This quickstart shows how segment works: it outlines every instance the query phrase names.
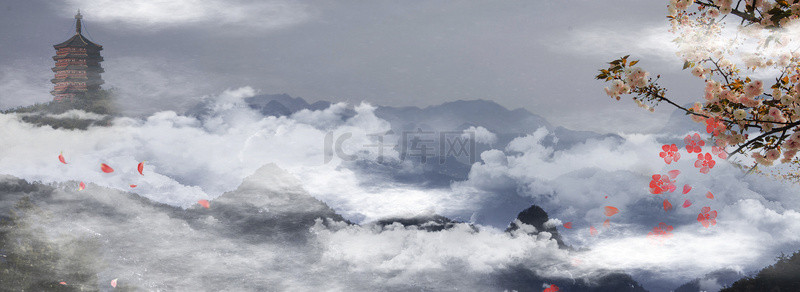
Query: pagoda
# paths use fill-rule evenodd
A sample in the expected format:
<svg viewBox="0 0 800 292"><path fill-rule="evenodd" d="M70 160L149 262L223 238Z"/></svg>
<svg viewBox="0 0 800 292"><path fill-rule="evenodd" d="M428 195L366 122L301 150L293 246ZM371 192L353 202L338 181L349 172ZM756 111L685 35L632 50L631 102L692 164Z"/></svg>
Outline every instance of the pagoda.
<svg viewBox="0 0 800 292"><path fill-rule="evenodd" d="M96 92L100 89L100 85L104 83L99 74L105 71L99 64L104 60L100 55L103 46L91 42L81 34L81 22L82 16L79 10L75 17L76 21L75 35L66 41L53 46L56 50L56 54L53 58L56 63L52 70L55 74L55 78L50 81L55 84L54 89L51 93L54 97L55 101L67 100L71 101L92 92Z"/></svg>

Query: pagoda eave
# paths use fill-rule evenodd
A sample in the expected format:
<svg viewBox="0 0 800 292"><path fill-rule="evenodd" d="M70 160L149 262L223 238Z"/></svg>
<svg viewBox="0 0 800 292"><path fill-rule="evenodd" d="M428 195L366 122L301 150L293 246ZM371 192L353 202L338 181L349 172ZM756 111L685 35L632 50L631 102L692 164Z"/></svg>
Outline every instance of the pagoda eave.
<svg viewBox="0 0 800 292"><path fill-rule="evenodd" d="M53 60L57 61L61 59L66 59L71 58L78 59L97 60L97 62L101 62L104 60L103 57L99 56L100 55L94 56L86 54L68 54L66 55L62 55L52 56Z"/></svg>
<svg viewBox="0 0 800 292"><path fill-rule="evenodd" d="M91 79L87 78L83 77L85 78L57 78L51 79L51 83L56 84L66 82L82 82L86 84L87 85L100 85L106 83L101 79Z"/></svg>
<svg viewBox="0 0 800 292"><path fill-rule="evenodd" d="M68 65L66 66L61 66L53 67L50 69L54 72L55 72L63 70L86 70L92 72L103 73L104 71L105 70L101 67L97 66L77 65Z"/></svg>

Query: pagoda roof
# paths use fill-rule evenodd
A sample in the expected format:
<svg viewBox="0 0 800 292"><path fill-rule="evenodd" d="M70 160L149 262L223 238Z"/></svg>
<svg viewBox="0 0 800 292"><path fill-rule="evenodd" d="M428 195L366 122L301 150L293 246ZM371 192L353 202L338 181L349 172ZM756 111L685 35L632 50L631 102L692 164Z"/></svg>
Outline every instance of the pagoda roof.
<svg viewBox="0 0 800 292"><path fill-rule="evenodd" d="M82 47L91 48L99 50L102 50L102 46L94 43L85 38L81 33L76 33L75 35L66 41L59 44L53 46L57 49L67 47Z"/></svg>

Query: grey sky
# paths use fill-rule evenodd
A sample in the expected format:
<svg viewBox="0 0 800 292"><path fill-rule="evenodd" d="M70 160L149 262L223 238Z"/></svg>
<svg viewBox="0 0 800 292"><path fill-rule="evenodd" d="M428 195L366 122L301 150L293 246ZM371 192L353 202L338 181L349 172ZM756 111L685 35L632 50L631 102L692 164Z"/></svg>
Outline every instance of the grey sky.
<svg viewBox="0 0 800 292"><path fill-rule="evenodd" d="M385 1L333 2L178 0L166 2L138 0L119 3L99 0L35 1L4 1L0 7L0 108L49 100L53 45L72 35L75 9L81 8L88 36L104 47L106 88L117 87L133 112L145 113L163 109L181 109L204 95L217 94L227 88L251 86L265 93L286 93L312 101L321 100L358 102L363 100L377 105L424 106L460 99L489 99L511 108L523 107L546 118L555 125L606 132L660 129L671 109L664 107L655 114L644 112L629 101L613 102L602 91L603 84L592 79L602 64L627 52L643 59L641 65L650 72L663 74L665 84L681 103L700 93L701 82L680 71L680 61L671 52L665 17L665 2L625 0L601 1Z"/></svg>

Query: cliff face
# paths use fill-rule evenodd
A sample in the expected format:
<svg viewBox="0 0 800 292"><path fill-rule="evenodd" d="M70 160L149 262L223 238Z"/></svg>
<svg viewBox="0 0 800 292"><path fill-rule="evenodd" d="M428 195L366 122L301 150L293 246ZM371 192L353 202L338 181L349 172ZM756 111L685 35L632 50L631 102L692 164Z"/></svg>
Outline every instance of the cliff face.
<svg viewBox="0 0 800 292"><path fill-rule="evenodd" d="M536 233L543 232L547 232L551 234L551 238L557 241L560 248L566 248L561 236L558 232L557 227L553 226L546 227L545 224L549 219L548 215L540 206L533 205L519 213L516 220L510 224L506 231L509 232L520 229L518 222L530 225L536 228Z"/></svg>

